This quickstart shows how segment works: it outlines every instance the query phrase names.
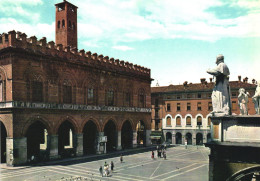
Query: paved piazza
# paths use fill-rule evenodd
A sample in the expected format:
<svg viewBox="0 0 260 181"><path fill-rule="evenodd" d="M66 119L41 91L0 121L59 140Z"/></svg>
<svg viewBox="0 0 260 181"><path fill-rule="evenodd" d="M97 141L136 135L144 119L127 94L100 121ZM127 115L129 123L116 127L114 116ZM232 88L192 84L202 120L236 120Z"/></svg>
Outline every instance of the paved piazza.
<svg viewBox="0 0 260 181"><path fill-rule="evenodd" d="M190 181L208 181L208 161L209 149L204 147L189 146L186 150L184 146L180 146L166 149L167 159L157 158L157 153L155 150L155 159L151 160L151 152L146 152L124 156L124 162L120 164L119 157L117 157L102 159L81 163L75 162L71 162L64 164L60 163L57 165L37 166L17 169L1 169L1 174L0 181L18 181L25 180L23 181L50 180L98 180L125 181L159 180ZM114 172L108 177L101 177L99 173L99 167L104 165L105 160L109 164L112 160L115 165Z"/></svg>

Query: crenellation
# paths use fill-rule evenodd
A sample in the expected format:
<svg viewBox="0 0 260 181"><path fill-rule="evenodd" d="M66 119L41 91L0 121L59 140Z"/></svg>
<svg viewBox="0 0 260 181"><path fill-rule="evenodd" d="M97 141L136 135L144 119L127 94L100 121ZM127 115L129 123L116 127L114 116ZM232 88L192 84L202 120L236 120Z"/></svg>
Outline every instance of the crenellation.
<svg viewBox="0 0 260 181"><path fill-rule="evenodd" d="M83 57L85 57L86 56L85 51L86 50L82 49L79 51L79 55Z"/></svg>
<svg viewBox="0 0 260 181"><path fill-rule="evenodd" d="M68 47L64 47L64 51L68 53L70 52L70 46L66 46Z"/></svg>
<svg viewBox="0 0 260 181"><path fill-rule="evenodd" d="M122 60L111 58L108 56L103 56L102 54L98 55L96 52L92 54L89 50L86 53L84 49L78 51L78 48L72 48L69 46L65 47L61 44L56 44L52 41L47 43L46 37L41 38L38 42L36 36L32 36L28 39L26 34L21 32L12 30L7 33L0 34L0 44L1 44L0 48L9 47L7 46L20 47L26 49L33 49L34 51L38 51L47 54L63 58L65 57L69 60L74 60L78 59L82 62L94 65L98 62L100 62L102 66L106 67L109 65L116 70L125 69L128 71L130 70L139 74L141 73L150 75L150 69L138 66L138 65L131 63L127 61L125 62Z"/></svg>
<svg viewBox="0 0 260 181"><path fill-rule="evenodd" d="M115 65L119 65L119 59L116 59L115 61Z"/></svg>
<svg viewBox="0 0 260 181"><path fill-rule="evenodd" d="M63 45L62 44L58 44L57 46L56 44L56 49L59 51L63 51Z"/></svg>
<svg viewBox="0 0 260 181"><path fill-rule="evenodd" d="M110 58L109 61L110 64L114 64L115 61L114 58Z"/></svg>
<svg viewBox="0 0 260 181"><path fill-rule="evenodd" d="M98 54L98 59L101 63L103 60L103 55L101 54L99 56Z"/></svg>
<svg viewBox="0 0 260 181"><path fill-rule="evenodd" d="M9 31L8 34L8 38L9 46L11 46L15 47L16 45L16 40L17 42L16 37L16 33L13 29L12 31Z"/></svg>
<svg viewBox="0 0 260 181"><path fill-rule="evenodd" d="M103 59L104 62L107 63L108 63L109 59L108 55L107 57L106 55Z"/></svg>
<svg viewBox="0 0 260 181"><path fill-rule="evenodd" d="M124 62L125 61L121 60L119 65L121 66L119 67L124 67Z"/></svg>
<svg viewBox="0 0 260 181"><path fill-rule="evenodd" d="M92 55L92 59L96 61L97 59L97 53L93 53Z"/></svg>

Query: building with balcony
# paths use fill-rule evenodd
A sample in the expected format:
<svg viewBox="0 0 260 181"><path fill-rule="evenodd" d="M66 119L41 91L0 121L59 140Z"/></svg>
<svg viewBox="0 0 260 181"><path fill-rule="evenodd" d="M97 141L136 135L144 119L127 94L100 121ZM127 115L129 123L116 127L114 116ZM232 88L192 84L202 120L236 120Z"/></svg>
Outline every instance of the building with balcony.
<svg viewBox="0 0 260 181"><path fill-rule="evenodd" d="M139 146L145 146L150 144L151 117L151 85L150 69L112 58L83 50L77 51L77 6L65 1L56 5L56 42L47 42L45 37L39 40L34 36L28 38L25 33L13 31L0 34L0 115L1 137L1 162L5 162L9 165L18 165L27 163L33 159L37 161L90 154L101 154L106 152Z"/></svg>
<svg viewBox="0 0 260 181"><path fill-rule="evenodd" d="M152 129L151 138L153 143L156 143L159 138L154 132L160 132L162 129L162 134L161 141L166 141L175 144L200 145L210 140L211 136L210 130L211 120L209 114L212 110L211 94L214 86L211 78L208 83L205 79L201 79L201 83L191 83L185 82L181 85L175 85L152 87ZM248 77L241 80L241 76L239 76L237 81L230 81L231 92L232 114L240 114L237 97L239 88L244 88L251 96L254 95L256 84L255 80L252 80L252 83L248 83ZM249 114L255 114L254 105L250 96L248 106Z"/></svg>

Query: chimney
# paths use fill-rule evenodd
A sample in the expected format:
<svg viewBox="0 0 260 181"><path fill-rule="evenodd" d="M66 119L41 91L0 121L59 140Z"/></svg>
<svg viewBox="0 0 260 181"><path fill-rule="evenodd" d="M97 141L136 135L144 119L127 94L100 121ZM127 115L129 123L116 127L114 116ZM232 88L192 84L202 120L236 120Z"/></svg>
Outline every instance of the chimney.
<svg viewBox="0 0 260 181"><path fill-rule="evenodd" d="M212 83L213 78L210 78L210 83Z"/></svg>
<svg viewBox="0 0 260 181"><path fill-rule="evenodd" d="M186 81L182 84L185 86L187 86L188 82Z"/></svg>
<svg viewBox="0 0 260 181"><path fill-rule="evenodd" d="M238 76L238 81L241 82L241 75Z"/></svg>
<svg viewBox="0 0 260 181"><path fill-rule="evenodd" d="M204 84L206 79L204 78L199 79L201 80L201 84Z"/></svg>

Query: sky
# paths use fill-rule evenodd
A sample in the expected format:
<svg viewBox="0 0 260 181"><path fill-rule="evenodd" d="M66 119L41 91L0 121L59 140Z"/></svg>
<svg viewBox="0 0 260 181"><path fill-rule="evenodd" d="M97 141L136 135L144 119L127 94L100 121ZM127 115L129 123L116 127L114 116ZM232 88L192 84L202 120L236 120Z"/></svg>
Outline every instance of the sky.
<svg viewBox="0 0 260 181"><path fill-rule="evenodd" d="M225 58L225 62L231 71L230 80L237 80L238 75L249 78L249 83L253 79L260 80L260 53L259 49L260 45L260 0L180 0L100 0L96 1L90 0L67 0L78 7L78 49L82 49L107 56L137 64L151 69L152 86L156 86L157 81L160 86L166 86L170 84L181 84L185 81L196 83L200 82L200 78L206 78L209 82L210 75L206 73L207 69L216 67L215 61L217 54L223 54ZM46 37L48 41L55 41L55 4L64 0L0 0L0 33L7 32L13 30L26 33L29 37L34 35L39 39Z"/></svg>

